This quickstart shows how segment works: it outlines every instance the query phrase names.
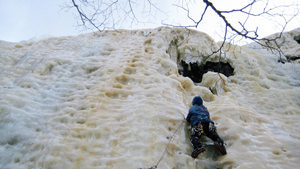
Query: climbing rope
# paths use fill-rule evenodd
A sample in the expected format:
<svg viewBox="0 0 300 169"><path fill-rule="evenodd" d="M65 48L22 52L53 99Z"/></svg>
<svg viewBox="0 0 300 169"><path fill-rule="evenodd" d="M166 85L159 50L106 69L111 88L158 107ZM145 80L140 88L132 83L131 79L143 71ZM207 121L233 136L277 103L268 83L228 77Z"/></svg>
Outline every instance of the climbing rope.
<svg viewBox="0 0 300 169"><path fill-rule="evenodd" d="M157 169L157 168L159 164L162 160L167 151L170 144L175 136L177 132L181 127L184 123L185 120L182 120L181 122L177 127L173 134L169 140L168 144L166 145L165 149L162 154L158 161L157 160L156 164L149 168L137 168L140 169Z"/></svg>

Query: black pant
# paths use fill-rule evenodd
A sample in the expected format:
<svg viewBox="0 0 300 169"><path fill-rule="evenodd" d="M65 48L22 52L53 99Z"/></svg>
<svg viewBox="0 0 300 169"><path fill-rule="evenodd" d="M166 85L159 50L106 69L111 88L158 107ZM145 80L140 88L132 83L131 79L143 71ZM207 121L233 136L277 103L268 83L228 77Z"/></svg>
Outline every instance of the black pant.
<svg viewBox="0 0 300 169"><path fill-rule="evenodd" d="M222 143L223 143L223 141L219 136L217 133L216 128L213 123L205 122L207 123L200 123L197 125L192 127L191 131L191 135L190 140L192 144L195 149L202 146L200 139L203 134L210 138L211 139L215 142L216 141Z"/></svg>

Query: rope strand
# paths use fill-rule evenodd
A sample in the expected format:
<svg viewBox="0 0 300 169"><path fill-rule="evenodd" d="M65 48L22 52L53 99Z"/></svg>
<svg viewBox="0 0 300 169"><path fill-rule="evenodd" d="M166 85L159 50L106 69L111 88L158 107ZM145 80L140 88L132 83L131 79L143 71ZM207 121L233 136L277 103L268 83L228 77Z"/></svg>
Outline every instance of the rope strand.
<svg viewBox="0 0 300 169"><path fill-rule="evenodd" d="M159 164L162 160L164 156L167 151L170 144L175 136L177 132L181 127L183 124L185 120L182 120L181 122L177 127L173 134L169 140L168 144L166 145L165 149L162 154L161 156L155 165L149 168L137 168L140 169L157 169L157 168Z"/></svg>

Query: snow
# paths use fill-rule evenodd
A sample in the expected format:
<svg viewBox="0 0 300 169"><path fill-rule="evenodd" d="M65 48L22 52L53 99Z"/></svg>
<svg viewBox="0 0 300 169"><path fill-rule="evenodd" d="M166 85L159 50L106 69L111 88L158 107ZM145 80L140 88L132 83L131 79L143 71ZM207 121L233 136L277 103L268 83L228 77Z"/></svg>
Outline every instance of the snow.
<svg viewBox="0 0 300 169"><path fill-rule="evenodd" d="M220 59L231 64L234 69L234 75L229 77L212 72L205 73L201 84L194 84L192 80L179 74L180 61L192 62L215 61L220 60L217 54L208 58L204 57L219 46L204 33L176 28L161 27L156 29L105 31L101 33L84 34L74 37L49 38L38 41L26 41L18 43L0 42L0 168L144 168L153 166L160 158L172 135L184 119L195 95L200 95L211 114L212 119L216 122L219 135L225 139L228 155L219 157L213 149L202 154L196 160L190 157L192 149L189 139L189 124L184 121L184 127L180 127L170 144L158 168L297 168L300 157L299 145L300 133L299 127L300 113L300 65L296 62L278 63L278 56L253 44L246 46L236 46ZM292 37L299 36L299 29L284 34L286 41L292 46L283 43L284 49L287 53L299 56L300 46Z"/></svg>

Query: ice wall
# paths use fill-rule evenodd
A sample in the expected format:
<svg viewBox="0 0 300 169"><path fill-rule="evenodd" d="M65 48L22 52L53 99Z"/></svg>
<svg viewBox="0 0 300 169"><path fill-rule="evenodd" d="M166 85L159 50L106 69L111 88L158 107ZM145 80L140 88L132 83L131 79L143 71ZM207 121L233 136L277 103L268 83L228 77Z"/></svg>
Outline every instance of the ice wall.
<svg viewBox="0 0 300 169"><path fill-rule="evenodd" d="M300 132L298 128L300 117L300 68L299 64L289 62L282 64L277 62L279 57L255 46L234 47L221 58L217 55L207 56L219 46L204 33L180 29L162 27L155 29L131 31L124 30L106 31L101 33L81 35L76 37L65 37L15 43L0 42L0 168L98 168L102 169L137 168L148 168L156 164L176 129L185 118L192 99L196 95L202 96L205 104L211 113L212 118L217 124L218 132L227 144L228 155L220 156L211 148L196 159L189 157L192 150L189 140L189 126L186 122L180 127L158 167L163 169L200 168L297 168L300 156L299 147ZM201 83L194 84L190 78L182 76L177 72L183 69L181 62L203 64L208 61L229 63L234 69L234 75L229 77L213 72L204 73ZM293 52L298 55L300 47L295 44ZM290 40L297 35L292 35Z"/></svg>

